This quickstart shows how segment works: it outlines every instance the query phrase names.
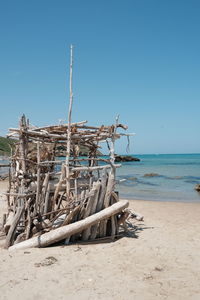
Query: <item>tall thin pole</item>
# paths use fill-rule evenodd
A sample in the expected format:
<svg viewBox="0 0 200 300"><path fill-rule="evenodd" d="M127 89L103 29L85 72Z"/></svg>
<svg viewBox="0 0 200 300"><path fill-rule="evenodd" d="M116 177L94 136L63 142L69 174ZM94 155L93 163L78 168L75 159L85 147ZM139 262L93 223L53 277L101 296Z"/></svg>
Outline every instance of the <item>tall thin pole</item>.
<svg viewBox="0 0 200 300"><path fill-rule="evenodd" d="M73 96L72 84L73 66L73 45L71 45L70 48L70 87L69 85L70 97L69 107L68 116L68 128L71 129L71 116L72 112Z"/></svg>
<svg viewBox="0 0 200 300"><path fill-rule="evenodd" d="M72 83L73 65L73 45L71 45L70 48L70 87L69 85L70 95L69 107L68 116L68 125L67 138L67 142L66 161L66 195L68 200L69 200L70 194L70 183L69 164L70 153L71 139L71 118L72 112L73 96Z"/></svg>

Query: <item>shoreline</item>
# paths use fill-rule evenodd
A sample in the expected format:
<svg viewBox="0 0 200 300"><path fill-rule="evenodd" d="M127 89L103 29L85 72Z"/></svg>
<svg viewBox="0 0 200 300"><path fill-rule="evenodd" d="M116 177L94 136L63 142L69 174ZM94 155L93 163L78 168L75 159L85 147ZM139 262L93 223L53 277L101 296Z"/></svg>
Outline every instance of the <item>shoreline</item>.
<svg viewBox="0 0 200 300"><path fill-rule="evenodd" d="M159 200L146 199L130 198L132 199L125 197L120 197L120 200L127 200L133 202L131 201L142 202L146 202L161 203L169 203L167 204L171 203L169 204L173 203L188 204L195 204L200 205L200 199L199 202L197 201L186 201L182 200L182 201L173 200L169 201L170 200L161 200L163 201Z"/></svg>

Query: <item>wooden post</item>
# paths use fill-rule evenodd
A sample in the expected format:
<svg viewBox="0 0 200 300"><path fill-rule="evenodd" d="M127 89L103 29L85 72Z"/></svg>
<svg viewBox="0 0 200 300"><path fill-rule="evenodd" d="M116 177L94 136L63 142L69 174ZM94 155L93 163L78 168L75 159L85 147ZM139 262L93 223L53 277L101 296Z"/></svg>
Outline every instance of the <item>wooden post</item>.
<svg viewBox="0 0 200 300"><path fill-rule="evenodd" d="M71 138L71 121L72 109L73 99L72 80L73 62L73 47L71 44L70 51L70 100L69 104L68 121L67 138L67 142L66 161L66 196L69 201L70 193L70 182L69 163L70 154Z"/></svg>
<svg viewBox="0 0 200 300"><path fill-rule="evenodd" d="M40 208L39 202L40 194L40 179L41 181L40 174L41 169L40 164L40 142L37 142L37 184L36 199L36 211L39 212Z"/></svg>
<svg viewBox="0 0 200 300"><path fill-rule="evenodd" d="M99 192L101 185L99 182L95 182L93 185L94 190L95 192L93 197L91 197L91 201L92 200L89 208L87 212L88 216L91 215L93 215L95 213L98 200L99 196ZM82 236L83 241L87 241L89 238L91 233L91 229L89 226L87 229L83 231Z"/></svg>
<svg viewBox="0 0 200 300"><path fill-rule="evenodd" d="M21 160L22 168L23 173L26 173L26 159L25 161L26 153L26 137L24 133L24 130L27 129L26 126L26 119L24 114L21 118L20 123L20 128L19 145L20 156Z"/></svg>
<svg viewBox="0 0 200 300"><path fill-rule="evenodd" d="M105 208L109 206L112 192L114 191L115 183L116 169L114 165L115 159L115 136L119 118L119 116L117 116L116 119L116 124L115 124L111 140L110 153L110 160L112 167L109 176L108 181L107 188L104 201L104 206ZM102 237L106 235L107 227L107 220L105 220L103 225L103 227L101 223L101 231L100 236ZM112 225L115 223L111 219Z"/></svg>
<svg viewBox="0 0 200 300"><path fill-rule="evenodd" d="M12 222L12 225L11 225L7 235L6 238L5 248L7 248L11 245L12 245L14 237L14 236L16 229L21 217L24 210L24 206L22 207L18 207L17 211Z"/></svg>

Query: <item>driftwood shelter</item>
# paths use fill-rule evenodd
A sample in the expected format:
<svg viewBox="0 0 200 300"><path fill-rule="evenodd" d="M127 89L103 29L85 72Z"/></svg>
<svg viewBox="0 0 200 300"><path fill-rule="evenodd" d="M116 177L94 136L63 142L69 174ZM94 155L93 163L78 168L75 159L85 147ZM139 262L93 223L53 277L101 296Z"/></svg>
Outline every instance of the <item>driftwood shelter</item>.
<svg viewBox="0 0 200 300"><path fill-rule="evenodd" d="M127 127L118 123L117 119L115 124L110 126L88 126L86 121L75 123L71 123L72 102L73 98L72 89L72 47L71 50L70 77L70 104L67 124L46 126L42 127L31 126L23 114L18 128L11 128L9 135L19 140L11 157L9 177L9 188L6 194L8 211L4 218L3 230L6 237L6 248L14 249L32 247L44 247L59 241L67 243L81 240L86 241L109 236L114 237L118 235L120 223L128 217L128 213L125 209L128 205L128 201L119 201L119 197L115 189L115 180L116 168L121 166L115 163L115 154L114 147L116 139L127 133L117 133L120 128L126 131ZM106 141L109 151L109 155L106 159L98 156L99 145ZM88 149L88 157L80 157L80 150L83 146ZM61 151L64 157L60 157Z"/></svg>

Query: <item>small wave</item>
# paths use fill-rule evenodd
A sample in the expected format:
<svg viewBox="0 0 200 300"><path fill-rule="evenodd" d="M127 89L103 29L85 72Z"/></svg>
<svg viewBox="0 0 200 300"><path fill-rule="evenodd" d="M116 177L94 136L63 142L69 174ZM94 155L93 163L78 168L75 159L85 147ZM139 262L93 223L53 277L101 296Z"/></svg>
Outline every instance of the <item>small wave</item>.
<svg viewBox="0 0 200 300"><path fill-rule="evenodd" d="M186 180L183 182L194 184L198 184L200 182L197 180Z"/></svg>

